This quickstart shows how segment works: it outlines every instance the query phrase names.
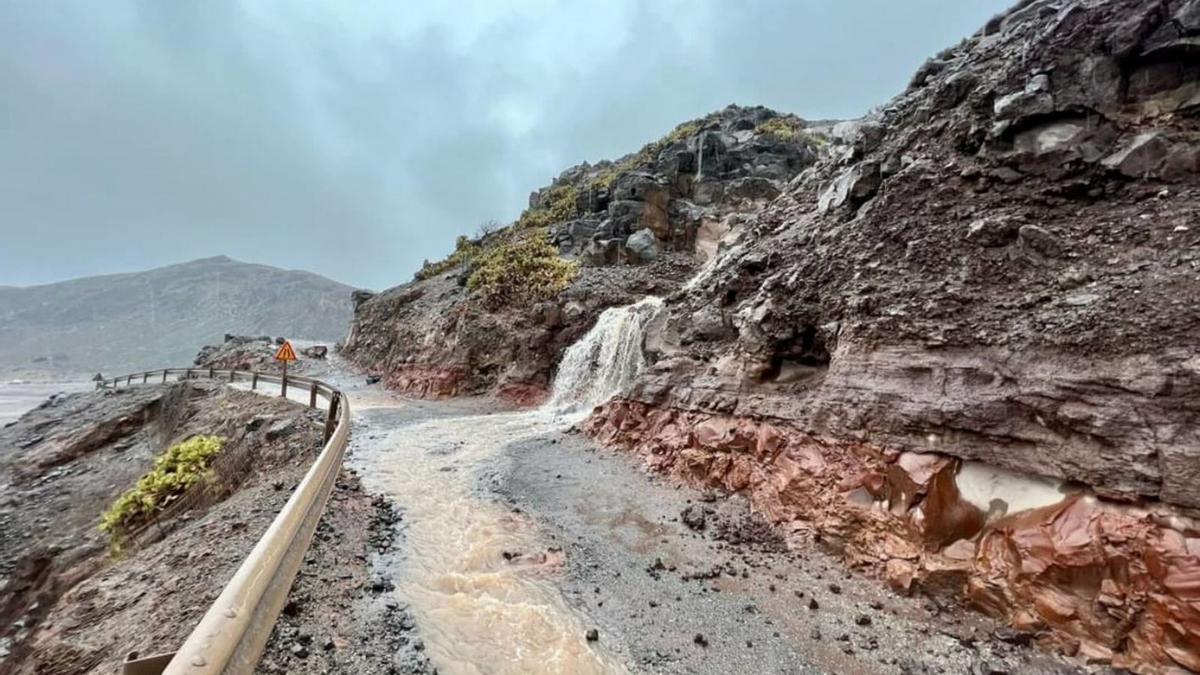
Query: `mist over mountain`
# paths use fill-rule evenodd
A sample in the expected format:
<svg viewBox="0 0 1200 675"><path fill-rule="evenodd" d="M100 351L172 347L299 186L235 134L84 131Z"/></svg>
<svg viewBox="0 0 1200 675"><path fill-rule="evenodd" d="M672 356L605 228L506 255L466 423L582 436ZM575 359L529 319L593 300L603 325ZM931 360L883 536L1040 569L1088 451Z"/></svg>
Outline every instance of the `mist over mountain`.
<svg viewBox="0 0 1200 675"><path fill-rule="evenodd" d="M134 273L105 275L29 287L0 287L0 370L116 373L120 371L188 364L202 345L220 340L225 333L283 336L332 342L343 338L351 313L350 287L310 272L245 263L219 256Z"/></svg>

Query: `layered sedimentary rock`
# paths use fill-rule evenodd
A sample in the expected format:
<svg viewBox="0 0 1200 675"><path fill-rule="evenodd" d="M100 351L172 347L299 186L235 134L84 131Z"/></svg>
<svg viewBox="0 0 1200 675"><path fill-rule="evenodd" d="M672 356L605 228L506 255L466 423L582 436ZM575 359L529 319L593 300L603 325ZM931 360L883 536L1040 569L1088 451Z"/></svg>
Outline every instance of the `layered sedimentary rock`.
<svg viewBox="0 0 1200 675"><path fill-rule="evenodd" d="M1083 488L1028 477L936 453L915 453L866 442L817 437L793 421L674 409L623 400L604 405L585 423L585 431L605 444L639 453L653 469L671 474L698 487L717 487L746 494L756 510L797 534L806 535L843 553L849 564L875 571L901 593L919 591L950 600L965 598L984 611L1007 620L1024 634L1093 662L1108 662L1142 672L1163 672L1170 666L1200 669L1200 523L1161 503L1121 504L1098 499Z"/></svg>
<svg viewBox="0 0 1200 675"><path fill-rule="evenodd" d="M479 301L466 284L475 263L464 262L377 295L358 292L352 331L343 351L351 360L382 375L390 386L423 397L445 397L494 389L510 398L528 403L542 399L562 351L585 333L603 309L674 291L694 272L704 251L710 255L745 218L780 193L801 170L812 165L828 141L797 118L761 108L730 107L678 127L667 136L620 160L575 166L530 196L530 208L518 223L463 244L487 248L493 240L521 232L542 231L562 256L579 264L578 276L566 290L539 302L492 306Z"/></svg>
<svg viewBox="0 0 1200 675"><path fill-rule="evenodd" d="M1023 3L967 40L924 64L906 91L873 116L832 130L847 144L819 161L736 233L714 264L666 302L664 328L646 344L656 362L629 394L597 410L586 429L603 442L637 451L655 467L691 481L749 493L757 508L777 521L841 547L851 561L874 567L899 587L952 593L1088 659L1153 672L1200 668L1200 531L1192 518L1200 507L1200 258L1197 93L1200 80L1191 45L1200 37L1200 2L1042 0Z"/></svg>

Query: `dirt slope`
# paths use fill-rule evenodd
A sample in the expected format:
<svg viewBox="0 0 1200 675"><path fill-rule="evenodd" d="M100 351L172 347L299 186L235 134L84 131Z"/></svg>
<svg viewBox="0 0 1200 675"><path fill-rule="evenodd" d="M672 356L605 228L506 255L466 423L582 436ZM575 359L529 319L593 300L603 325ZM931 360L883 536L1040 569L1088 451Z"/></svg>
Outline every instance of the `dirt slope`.
<svg viewBox="0 0 1200 675"><path fill-rule="evenodd" d="M0 672L73 674L114 672L128 650L150 653L176 649L275 516L321 446L324 413L278 399L237 391L210 382L183 382L57 397L0 431L0 595ZM101 514L120 493L132 486L163 449L198 433L226 438L222 456L252 458L251 469L234 477L218 470L211 497L126 544L120 556L109 555L107 535L96 530Z"/></svg>

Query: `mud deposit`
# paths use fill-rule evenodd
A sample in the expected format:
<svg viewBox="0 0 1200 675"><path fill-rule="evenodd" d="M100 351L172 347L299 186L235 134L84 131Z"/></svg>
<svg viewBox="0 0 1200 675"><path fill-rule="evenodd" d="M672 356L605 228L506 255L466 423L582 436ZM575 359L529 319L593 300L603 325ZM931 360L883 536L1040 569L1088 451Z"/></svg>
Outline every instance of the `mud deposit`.
<svg viewBox="0 0 1200 675"><path fill-rule="evenodd" d="M538 523L546 545L562 547L566 562L559 583L570 607L589 619L600 640L638 671L677 673L779 672L792 673L1077 673L1077 666L1006 642L1020 639L983 618L925 598L908 598L888 593L877 580L847 572L843 563L815 543L789 550L778 531L752 515L743 499L721 498L664 482L635 468L628 459L596 448L590 441L568 433L552 433L512 444L480 477L480 488L491 490L515 512Z"/></svg>

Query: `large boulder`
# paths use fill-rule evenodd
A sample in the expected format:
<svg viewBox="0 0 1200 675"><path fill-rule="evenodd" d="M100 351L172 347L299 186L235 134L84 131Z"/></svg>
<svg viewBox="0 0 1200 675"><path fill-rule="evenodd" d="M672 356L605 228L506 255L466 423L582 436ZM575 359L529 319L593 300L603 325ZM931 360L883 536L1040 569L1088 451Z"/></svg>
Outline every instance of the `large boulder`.
<svg viewBox="0 0 1200 675"><path fill-rule="evenodd" d="M659 253L658 242L653 232L647 228L636 232L626 240L625 245L632 259L645 262L651 261L657 258Z"/></svg>

